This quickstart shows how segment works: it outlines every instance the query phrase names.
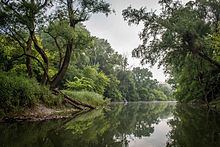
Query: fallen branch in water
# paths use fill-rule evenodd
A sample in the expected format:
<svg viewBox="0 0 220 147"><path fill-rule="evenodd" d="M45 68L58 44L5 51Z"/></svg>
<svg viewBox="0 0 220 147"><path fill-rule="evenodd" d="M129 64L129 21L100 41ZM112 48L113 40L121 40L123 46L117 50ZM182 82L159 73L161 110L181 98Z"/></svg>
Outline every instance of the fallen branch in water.
<svg viewBox="0 0 220 147"><path fill-rule="evenodd" d="M84 110L81 106L85 107L86 108L95 109L95 107L91 105L83 103L79 101L75 100L67 95L60 91L55 89L56 90L52 90L56 93L54 94L62 94L64 97L64 101L71 105L80 110Z"/></svg>

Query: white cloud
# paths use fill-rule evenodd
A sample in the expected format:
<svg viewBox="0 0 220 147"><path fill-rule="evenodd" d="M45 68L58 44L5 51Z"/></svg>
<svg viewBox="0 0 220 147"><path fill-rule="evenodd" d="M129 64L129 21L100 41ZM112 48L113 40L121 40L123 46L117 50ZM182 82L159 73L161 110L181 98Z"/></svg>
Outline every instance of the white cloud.
<svg viewBox="0 0 220 147"><path fill-rule="evenodd" d="M141 43L139 39L138 35L141 31L143 27L142 25L134 25L128 26L127 22L124 21L122 14L122 10L126 8L131 5L131 6L135 8L139 8L143 6L146 6L148 10L154 9L158 9L159 12L159 9L158 0L107 0L112 6L113 10L114 8L116 12L116 14L112 14L107 17L105 15L101 14L96 14L91 17L90 20L84 23L89 31L90 31L92 35L97 36L97 37L107 39L110 44L111 44L112 48L119 52L119 53L127 55L130 67L139 66L141 66L140 61L140 60L132 58L131 55L132 50L138 46ZM166 79L162 69L158 69L157 66L152 67L154 68L150 68L153 74L154 78L155 78L159 81L164 82L165 80ZM143 66L149 68L149 66L147 65Z"/></svg>

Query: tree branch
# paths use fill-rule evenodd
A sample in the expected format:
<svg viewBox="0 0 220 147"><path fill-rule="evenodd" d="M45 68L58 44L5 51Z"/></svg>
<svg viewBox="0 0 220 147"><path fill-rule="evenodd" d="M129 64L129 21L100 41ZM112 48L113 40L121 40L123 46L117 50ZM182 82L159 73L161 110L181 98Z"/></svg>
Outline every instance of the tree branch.
<svg viewBox="0 0 220 147"><path fill-rule="evenodd" d="M40 10L45 7L48 3L48 0L45 0L43 4L39 6L39 9L37 10Z"/></svg>
<svg viewBox="0 0 220 147"><path fill-rule="evenodd" d="M46 33L50 36L51 36L51 39L52 37L59 51L59 58L60 56L59 65L59 70L61 68L63 57L62 53L62 49L59 44L57 40L57 35L56 37L52 35L49 31L43 31Z"/></svg>
<svg viewBox="0 0 220 147"><path fill-rule="evenodd" d="M43 64L37 57L36 57L25 53L20 55L16 57L15 57L8 62L13 62L24 56L26 56L31 58L37 61L38 63L42 68L45 73L46 73L48 72L47 71ZM47 78L49 79L49 75L47 74Z"/></svg>

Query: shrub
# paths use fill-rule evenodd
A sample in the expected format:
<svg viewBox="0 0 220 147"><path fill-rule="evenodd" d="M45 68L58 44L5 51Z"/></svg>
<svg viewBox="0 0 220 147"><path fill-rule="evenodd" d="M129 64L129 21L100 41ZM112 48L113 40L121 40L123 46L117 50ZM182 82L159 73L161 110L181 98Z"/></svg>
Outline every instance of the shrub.
<svg viewBox="0 0 220 147"><path fill-rule="evenodd" d="M84 103L89 104L94 106L98 106L103 105L107 103L107 100L104 100L103 96L99 94L94 92L84 91L73 91L63 90L64 93L69 96Z"/></svg>
<svg viewBox="0 0 220 147"><path fill-rule="evenodd" d="M162 101L166 101L167 99L167 97L162 91L154 89L153 92L155 96L156 100Z"/></svg>
<svg viewBox="0 0 220 147"><path fill-rule="evenodd" d="M59 102L61 100L52 99L52 94L49 89L49 88L45 86L41 86L35 79L30 79L23 76L16 76L12 74L8 73L0 73L0 107L4 112L8 112L15 111L20 109L34 106L37 103L41 101L45 102L48 105L55 104ZM51 101L48 100L51 99Z"/></svg>
<svg viewBox="0 0 220 147"><path fill-rule="evenodd" d="M105 89L109 84L110 81L108 77L102 72L97 72L95 69L91 68L91 73L95 73L94 74L93 76L89 75L85 75L85 77L77 78L79 77L74 77L73 81L68 81L65 84L65 85L68 89L69 90L79 90L92 91L102 95L104 93ZM88 72L87 74L90 72L86 71ZM86 69L88 69L87 67Z"/></svg>
<svg viewBox="0 0 220 147"><path fill-rule="evenodd" d="M56 96L58 95L53 95L50 90L47 86L40 86L39 93L39 98L41 102L47 106L51 107L54 106L61 106L63 101L64 97L60 95Z"/></svg>
<svg viewBox="0 0 220 147"><path fill-rule="evenodd" d="M94 83L91 79L83 77L82 78L74 77L74 81L72 82L67 80L66 84L65 85L68 89L73 90L86 90L91 91L95 88L93 87Z"/></svg>

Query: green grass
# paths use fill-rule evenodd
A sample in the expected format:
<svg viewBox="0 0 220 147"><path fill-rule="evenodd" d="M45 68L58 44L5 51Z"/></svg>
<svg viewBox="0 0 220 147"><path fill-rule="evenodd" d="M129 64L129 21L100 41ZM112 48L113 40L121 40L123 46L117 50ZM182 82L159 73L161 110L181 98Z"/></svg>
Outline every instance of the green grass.
<svg viewBox="0 0 220 147"><path fill-rule="evenodd" d="M106 104L110 101L107 100L104 100L104 97L101 95L94 92L84 91L73 91L63 90L62 92L76 100L78 100L84 103L89 104L93 106L101 106Z"/></svg>
<svg viewBox="0 0 220 147"><path fill-rule="evenodd" d="M4 72L0 73L0 110L1 110L6 113L19 111L23 109L32 107L38 103L42 103L48 106L52 106L56 105L61 104L62 100L62 97L57 97L53 95L47 86L43 86L38 83L35 79L31 79L24 76L11 74L9 73Z"/></svg>

